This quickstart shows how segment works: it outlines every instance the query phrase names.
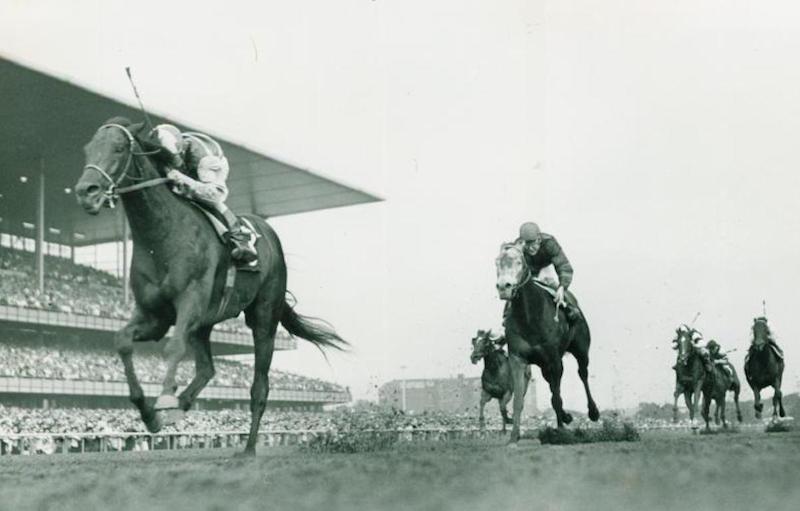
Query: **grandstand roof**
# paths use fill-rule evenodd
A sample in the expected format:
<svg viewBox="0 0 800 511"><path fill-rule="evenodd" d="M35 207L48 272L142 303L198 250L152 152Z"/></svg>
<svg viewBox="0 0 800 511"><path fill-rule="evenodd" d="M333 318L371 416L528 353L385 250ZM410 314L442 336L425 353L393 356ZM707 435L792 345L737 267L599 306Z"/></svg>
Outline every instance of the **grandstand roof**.
<svg viewBox="0 0 800 511"><path fill-rule="evenodd" d="M45 235L47 241L80 246L122 239L122 224L118 215L108 214L89 216L79 208L73 195L64 190L74 186L84 162L82 148L92 134L105 120L118 115L140 120L140 110L124 101L98 93L60 78L0 57L0 206L0 232L34 237L33 226L35 222L39 172L43 170L45 178L45 213L47 228ZM265 217L283 215L378 201L378 197L321 176L317 173L253 150L209 132L220 142L234 170L229 183L229 207L238 212L249 212ZM184 129L199 129L151 112L153 122L170 122Z"/></svg>

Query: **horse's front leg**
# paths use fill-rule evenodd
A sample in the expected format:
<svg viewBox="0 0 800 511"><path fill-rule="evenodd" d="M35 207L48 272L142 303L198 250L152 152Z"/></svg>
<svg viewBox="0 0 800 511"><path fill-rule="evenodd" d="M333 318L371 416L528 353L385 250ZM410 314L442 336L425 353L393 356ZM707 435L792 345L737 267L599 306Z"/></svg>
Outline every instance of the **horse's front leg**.
<svg viewBox="0 0 800 511"><path fill-rule="evenodd" d="M129 388L130 400L138 409L143 421L150 432L157 432L161 429L161 425L152 407L147 405L144 394L135 371L133 361L133 342L154 341L160 340L169 328L171 321L142 311L138 307L134 312L132 319L115 335L115 347L122 361Z"/></svg>
<svg viewBox="0 0 800 511"><path fill-rule="evenodd" d="M482 389L481 392L479 404L479 428L483 431L485 428L485 422L484 411L486 403L492 398L489 395L486 391Z"/></svg>
<svg viewBox="0 0 800 511"><path fill-rule="evenodd" d="M506 424L513 424L513 420L509 416L507 406L513 395L513 391L509 390L498 400L498 404L503 424L502 429L504 434L506 430Z"/></svg>
<svg viewBox="0 0 800 511"><path fill-rule="evenodd" d="M776 403L779 413L780 417L785 417L785 412L782 401L782 393L781 389L782 381L782 375L779 374L776 378L774 386L775 390L773 400L773 417L775 417L776 407Z"/></svg>
<svg viewBox="0 0 800 511"><path fill-rule="evenodd" d="M528 363L515 354L509 354L509 361L513 385L513 421L509 444L514 444L518 442L520 437L520 429L522 413L524 402L526 380L525 375L525 371Z"/></svg>
<svg viewBox="0 0 800 511"><path fill-rule="evenodd" d="M691 417L691 427L696 428L695 418L697 413L697 408L701 398L704 379L700 378L695 384L693 392L692 406L690 415Z"/></svg>
<svg viewBox="0 0 800 511"><path fill-rule="evenodd" d="M756 419L761 419L762 417L763 404L761 401L760 389L755 386L751 385L754 395L754 413Z"/></svg>
<svg viewBox="0 0 800 511"><path fill-rule="evenodd" d="M177 316L174 331L164 348L164 355L167 366L161 393L156 402L155 410L179 410L180 404L175 394L177 390L176 374L179 364L186 354L189 339L199 333L202 308L200 304L204 303L199 296L191 293L184 293L176 306ZM178 418L174 416L165 416L164 419L168 422L175 422Z"/></svg>
<svg viewBox="0 0 800 511"><path fill-rule="evenodd" d="M674 390L673 396L674 400L673 405L673 423L678 423L678 399L682 392L680 388L676 385L675 392Z"/></svg>
<svg viewBox="0 0 800 511"><path fill-rule="evenodd" d="M189 336L189 342L193 350L195 361L195 373L194 377L187 387L181 393L178 399L179 403L179 408L184 411L188 411L197 397L215 375L215 371L210 346L210 338L212 327L203 327L198 332L193 335Z"/></svg>
<svg viewBox="0 0 800 511"><path fill-rule="evenodd" d="M558 428L563 428L565 424L572 423L572 416L564 411L562 398L560 394L560 381L563 375L563 363L558 356L549 361L547 374L545 376L550 388L551 394L551 404L556 414Z"/></svg>

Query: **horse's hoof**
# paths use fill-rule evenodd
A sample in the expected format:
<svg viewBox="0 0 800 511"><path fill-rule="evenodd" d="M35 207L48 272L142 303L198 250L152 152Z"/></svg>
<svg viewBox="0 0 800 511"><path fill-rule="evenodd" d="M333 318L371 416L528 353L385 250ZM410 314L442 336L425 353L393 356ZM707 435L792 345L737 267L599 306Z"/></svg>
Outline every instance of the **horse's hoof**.
<svg viewBox="0 0 800 511"><path fill-rule="evenodd" d="M179 408L179 403L178 399L175 395L169 394L161 394L157 399L154 405L154 409L157 410L175 409Z"/></svg>
<svg viewBox="0 0 800 511"><path fill-rule="evenodd" d="M168 426L176 424L182 421L185 416L185 412L181 409L173 408L174 409L158 410L156 412L156 416L159 422L164 426Z"/></svg>
<svg viewBox="0 0 800 511"><path fill-rule="evenodd" d="M148 432L154 434L159 432L162 428L162 424L160 419L157 414L153 414L152 418L149 420L145 420L145 425Z"/></svg>
<svg viewBox="0 0 800 511"><path fill-rule="evenodd" d="M563 415L562 419L565 425L566 424L570 424L573 420L573 416L572 418L571 414L565 412Z"/></svg>
<svg viewBox="0 0 800 511"><path fill-rule="evenodd" d="M517 449L518 447L518 442L513 440L509 440L506 444L506 447L510 449Z"/></svg>
<svg viewBox="0 0 800 511"><path fill-rule="evenodd" d="M593 422L597 422L599 419L600 415L599 410L595 407L593 407L589 409L589 415L588 413L589 419Z"/></svg>
<svg viewBox="0 0 800 511"><path fill-rule="evenodd" d="M757 419L761 419L762 417L762 416L761 412L755 412L755 418Z"/></svg>

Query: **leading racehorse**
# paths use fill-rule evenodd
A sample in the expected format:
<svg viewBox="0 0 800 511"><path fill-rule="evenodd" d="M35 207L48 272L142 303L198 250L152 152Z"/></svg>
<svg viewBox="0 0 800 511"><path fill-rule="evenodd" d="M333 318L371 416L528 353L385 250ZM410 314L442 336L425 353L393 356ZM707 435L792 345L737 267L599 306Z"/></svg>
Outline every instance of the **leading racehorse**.
<svg viewBox="0 0 800 511"><path fill-rule="evenodd" d="M777 346L773 344L772 335L765 316L754 319L752 328L753 340L746 357L744 369L746 378L754 393L755 418L761 418L763 407L760 392L765 387L772 386L774 390L773 401L773 421L778 415L785 418L785 413L782 401L781 385L784 368L784 361L775 352Z"/></svg>
<svg viewBox="0 0 800 511"><path fill-rule="evenodd" d="M676 337L673 341L673 347L677 352L677 360L674 369L676 373L676 384L674 393L673 416L673 421L677 422L678 409L677 404L680 394L684 395L686 405L689 411L690 420L693 428L696 427L695 419L698 405L706 376L703 358L698 344L702 337L698 331L686 325L681 325L676 331Z"/></svg>
<svg viewBox="0 0 800 511"><path fill-rule="evenodd" d="M251 390L251 427L244 454L254 455L260 422L266 406L269 389L269 371L273 355L275 334L279 323L291 334L308 340L319 347L345 348L346 344L334 331L296 313L286 301L287 270L281 245L276 233L259 216L246 216L258 232L257 251L259 255L257 271L238 272L233 290L224 296L227 271L232 263L229 252L198 208L172 193L164 176L170 156L141 124L132 124L125 118L113 118L99 128L85 148L86 165L75 189L79 204L90 214L97 214L103 206L120 196L131 229L133 248L130 282L136 304L131 321L116 334L115 345L123 363L132 402L136 405L149 431L158 432L168 416L157 412L161 409L187 410L215 373L209 338L214 324L245 312L246 323L253 333L255 357L254 378ZM154 407L147 403L135 371L132 356L134 342L159 341L173 324L175 329L164 349L167 365L162 392ZM187 346L193 348L195 363L195 377L178 397L175 376L178 364L187 352Z"/></svg>
<svg viewBox="0 0 800 511"><path fill-rule="evenodd" d="M514 385L513 406L513 426L509 442L518 442L520 434L520 422L525 392L525 370L530 363L538 365L551 390L551 403L556 414L557 424L560 428L572 421L572 416L563 409L560 386L563 373L562 355L567 351L577 359L579 376L583 384L587 398L589 419L598 421L599 412L590 392L588 378L590 331L583 314L568 323L565 312L555 304L552 294L543 285L535 281L525 261L522 245L514 243L504 243L496 260L497 276L496 286L501 299L509 302L509 309L505 318L506 336Z"/></svg>

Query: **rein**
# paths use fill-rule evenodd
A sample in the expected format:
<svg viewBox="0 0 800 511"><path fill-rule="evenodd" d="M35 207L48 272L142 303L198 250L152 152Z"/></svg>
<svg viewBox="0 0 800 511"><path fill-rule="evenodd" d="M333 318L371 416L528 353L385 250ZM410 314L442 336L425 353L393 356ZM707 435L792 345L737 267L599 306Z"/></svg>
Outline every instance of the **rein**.
<svg viewBox="0 0 800 511"><path fill-rule="evenodd" d="M156 186L170 182L168 178L164 177L160 177L147 180L131 185L124 187L119 187L119 185L126 177L130 180L140 180L144 179L128 175L129 170L132 162L137 171L141 174L141 169L134 156L145 156L157 154L161 149L147 152L135 152L134 149L137 144L136 140L132 133L126 127L119 124L112 123L103 125L97 131L108 128L117 128L123 131L128 141L129 147L128 157L125 164L123 171L115 181L104 169L97 165L91 164L85 165L84 170L93 170L97 172L108 181L109 185L104 193L105 197L105 202L109 208L114 208L116 201L120 195Z"/></svg>

